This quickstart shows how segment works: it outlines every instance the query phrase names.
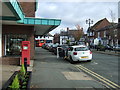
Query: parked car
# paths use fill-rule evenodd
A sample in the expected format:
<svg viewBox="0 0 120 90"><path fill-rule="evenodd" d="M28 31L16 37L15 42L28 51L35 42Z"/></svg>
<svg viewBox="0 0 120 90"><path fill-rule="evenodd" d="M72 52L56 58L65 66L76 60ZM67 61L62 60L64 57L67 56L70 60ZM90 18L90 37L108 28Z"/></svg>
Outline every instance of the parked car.
<svg viewBox="0 0 120 90"><path fill-rule="evenodd" d="M106 47L105 46L100 44L101 45L97 45L96 47L97 51L105 51L106 49Z"/></svg>
<svg viewBox="0 0 120 90"><path fill-rule="evenodd" d="M53 44L54 43L49 43L46 45L46 49L49 50Z"/></svg>
<svg viewBox="0 0 120 90"><path fill-rule="evenodd" d="M68 58L67 56L68 60L70 60L71 63L74 63L76 61L91 61L92 59L92 53L87 46L83 45L79 45L75 46L70 46L68 50Z"/></svg>
<svg viewBox="0 0 120 90"><path fill-rule="evenodd" d="M59 55L60 57L64 57L68 55L67 54L69 46L67 45L60 45L59 48L60 46L59 51Z"/></svg>
<svg viewBox="0 0 120 90"><path fill-rule="evenodd" d="M45 46L47 45L43 44L42 47L43 48L45 49Z"/></svg>
<svg viewBox="0 0 120 90"><path fill-rule="evenodd" d="M51 47L49 49L50 52L54 52L57 47L59 44L55 44L51 45Z"/></svg>
<svg viewBox="0 0 120 90"><path fill-rule="evenodd" d="M107 45L105 47L106 50L113 50L113 46Z"/></svg>
<svg viewBox="0 0 120 90"><path fill-rule="evenodd" d="M54 49L60 44L54 44L50 46L49 50L50 52L54 52Z"/></svg>
<svg viewBox="0 0 120 90"><path fill-rule="evenodd" d="M117 46L116 46L112 48L116 51L120 51L120 44Z"/></svg>
<svg viewBox="0 0 120 90"><path fill-rule="evenodd" d="M42 48L46 49L48 44L49 43L44 43L46 44L42 45Z"/></svg>

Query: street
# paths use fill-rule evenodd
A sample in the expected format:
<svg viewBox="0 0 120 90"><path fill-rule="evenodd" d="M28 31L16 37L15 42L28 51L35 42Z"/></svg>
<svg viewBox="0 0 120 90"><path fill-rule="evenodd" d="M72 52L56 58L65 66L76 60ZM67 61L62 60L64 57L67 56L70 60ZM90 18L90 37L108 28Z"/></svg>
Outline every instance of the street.
<svg viewBox="0 0 120 90"><path fill-rule="evenodd" d="M110 56L96 53L93 53L93 61L89 62L78 62L74 64L70 64L70 62L61 58L57 59L56 55L52 54L52 53L44 49L40 48L36 48L36 51L34 64L32 78L31 84L31 88L75 88L106 88L107 86L98 81L94 78L90 76L86 73L85 73L81 70L76 67L76 66L81 65L88 68L89 69L110 80L116 83L118 82L118 61L116 56ZM109 64L108 62L109 60Z"/></svg>
<svg viewBox="0 0 120 90"><path fill-rule="evenodd" d="M97 53L93 53L93 58L92 62L88 63L83 63L85 62L80 63L80 64L89 69L93 71L106 78L116 83L117 84L119 84L120 82L118 79L118 62L119 64L118 59L119 57L118 56L103 54Z"/></svg>

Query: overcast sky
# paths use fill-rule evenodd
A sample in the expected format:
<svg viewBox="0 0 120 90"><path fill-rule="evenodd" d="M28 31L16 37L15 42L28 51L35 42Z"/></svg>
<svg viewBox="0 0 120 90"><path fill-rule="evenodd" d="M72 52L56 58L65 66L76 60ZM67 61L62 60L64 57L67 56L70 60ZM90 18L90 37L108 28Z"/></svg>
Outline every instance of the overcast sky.
<svg viewBox="0 0 120 90"><path fill-rule="evenodd" d="M61 19L62 21L59 27L58 27L52 31L50 32L53 36L55 33L59 33L61 29L67 30L66 29L68 26L71 29L76 29L75 25L78 24L82 27L83 27L84 31L85 33L88 27L88 24L85 23L86 19L90 19L89 18L93 20L93 24L90 25L93 25L98 21L104 18L107 18L111 23L111 18L110 11L112 11L115 17L115 22L117 22L118 14L118 2L67 2L69 1L63 2L64 1L58 2L42 2L39 0L38 7L38 9L36 13L36 17L42 18L46 18L51 19L51 18L56 19Z"/></svg>

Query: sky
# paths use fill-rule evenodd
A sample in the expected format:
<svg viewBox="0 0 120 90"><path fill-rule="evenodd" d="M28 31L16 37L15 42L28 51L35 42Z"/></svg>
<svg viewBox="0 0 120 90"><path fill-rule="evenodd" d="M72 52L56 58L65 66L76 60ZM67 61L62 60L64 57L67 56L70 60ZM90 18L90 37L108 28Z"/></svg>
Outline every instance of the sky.
<svg viewBox="0 0 120 90"><path fill-rule="evenodd" d="M111 23L111 16L110 12L112 11L113 14L115 18L114 22L117 22L118 14L118 2L116 1L112 2L114 1L110 0L110 2L108 2L109 0L105 2L97 2L93 0L92 2L89 2L84 0L84 3L82 0L82 2L78 0L76 2L75 0L71 1L66 0L66 2L62 1L59 2L54 0L53 1L51 0L47 1L41 0L43 1L39 0L38 0L39 4L38 2L38 10L36 12L36 17L39 18L56 19L61 19L61 23L60 26L59 26L55 29L50 32L50 34L54 35L56 33L60 33L60 30L66 30L67 26L68 27L71 29L76 29L75 25L80 25L83 29L86 34L87 29L89 25L87 24L86 23L86 19L87 21L90 17L90 19L93 20L93 24L91 24L91 26L95 24L98 21L104 18L107 18Z"/></svg>

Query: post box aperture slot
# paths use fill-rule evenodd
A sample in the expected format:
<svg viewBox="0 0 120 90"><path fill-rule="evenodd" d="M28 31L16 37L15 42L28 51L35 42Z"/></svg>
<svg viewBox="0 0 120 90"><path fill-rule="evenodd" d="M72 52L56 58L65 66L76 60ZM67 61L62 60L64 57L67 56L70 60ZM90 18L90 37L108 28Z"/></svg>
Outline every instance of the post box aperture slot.
<svg viewBox="0 0 120 90"><path fill-rule="evenodd" d="M28 45L26 44L27 45L23 45L23 50L28 50Z"/></svg>

